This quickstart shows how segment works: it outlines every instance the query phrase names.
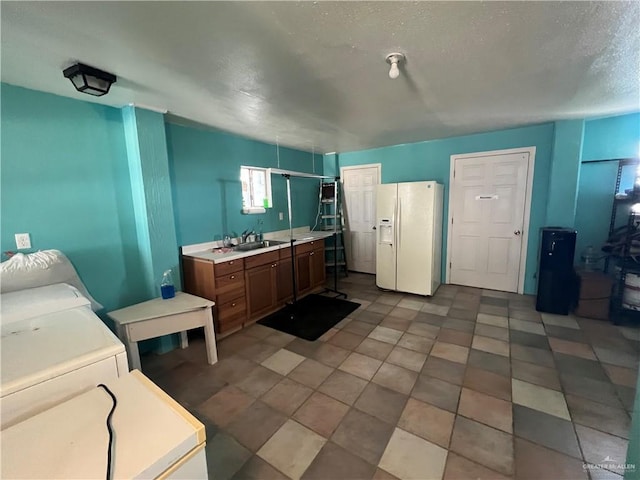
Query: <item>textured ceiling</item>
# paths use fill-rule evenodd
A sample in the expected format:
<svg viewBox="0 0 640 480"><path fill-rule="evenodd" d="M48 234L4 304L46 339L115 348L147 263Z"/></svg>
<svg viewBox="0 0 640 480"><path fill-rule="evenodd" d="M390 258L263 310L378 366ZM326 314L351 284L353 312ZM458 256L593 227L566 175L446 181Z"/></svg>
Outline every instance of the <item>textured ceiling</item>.
<svg viewBox="0 0 640 480"><path fill-rule="evenodd" d="M640 109L640 2L155 2L1 2L1 79L8 83L118 107L131 103L168 110L174 119L196 122L268 142L319 152L346 151L459 135L560 119L609 115ZM77 60L116 74L119 79L107 96L97 99L76 92L60 71ZM398 50L408 58L397 80L388 79L385 55Z"/></svg>

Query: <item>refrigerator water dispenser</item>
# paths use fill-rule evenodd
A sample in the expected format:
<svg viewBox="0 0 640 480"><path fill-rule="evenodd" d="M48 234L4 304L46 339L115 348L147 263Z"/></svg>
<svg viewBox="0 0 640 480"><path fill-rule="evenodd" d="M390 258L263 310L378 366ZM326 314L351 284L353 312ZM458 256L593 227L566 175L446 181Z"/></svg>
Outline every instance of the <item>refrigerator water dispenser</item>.
<svg viewBox="0 0 640 480"><path fill-rule="evenodd" d="M380 234L379 243L382 244L393 244L394 237L393 228L393 224L390 219L384 218L380 220L379 229Z"/></svg>

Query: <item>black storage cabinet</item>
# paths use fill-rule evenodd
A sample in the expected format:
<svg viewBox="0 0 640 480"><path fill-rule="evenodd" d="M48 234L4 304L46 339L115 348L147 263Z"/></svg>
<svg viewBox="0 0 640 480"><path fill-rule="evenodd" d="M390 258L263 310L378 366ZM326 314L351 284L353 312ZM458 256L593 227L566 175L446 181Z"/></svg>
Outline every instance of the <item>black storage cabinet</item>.
<svg viewBox="0 0 640 480"><path fill-rule="evenodd" d="M573 266L577 231L571 229L556 227L542 227L541 232L536 309L541 312L567 315L575 301L576 295L576 277Z"/></svg>

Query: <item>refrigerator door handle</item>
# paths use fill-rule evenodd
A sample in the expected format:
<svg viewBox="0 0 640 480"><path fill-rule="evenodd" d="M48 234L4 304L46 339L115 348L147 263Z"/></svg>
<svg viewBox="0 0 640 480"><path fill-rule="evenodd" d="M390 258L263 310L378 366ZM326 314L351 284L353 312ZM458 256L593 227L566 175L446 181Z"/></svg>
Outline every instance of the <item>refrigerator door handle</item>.
<svg viewBox="0 0 640 480"><path fill-rule="evenodd" d="M394 244L396 243L397 231L397 202L395 206L394 204L394 209L392 223L393 234L392 235Z"/></svg>
<svg viewBox="0 0 640 480"><path fill-rule="evenodd" d="M401 206L402 208L401 200L402 199L398 198L398 210L397 221L396 225L393 226L395 227L397 231L398 247L400 247L401 243L401 228L400 230L401 224Z"/></svg>

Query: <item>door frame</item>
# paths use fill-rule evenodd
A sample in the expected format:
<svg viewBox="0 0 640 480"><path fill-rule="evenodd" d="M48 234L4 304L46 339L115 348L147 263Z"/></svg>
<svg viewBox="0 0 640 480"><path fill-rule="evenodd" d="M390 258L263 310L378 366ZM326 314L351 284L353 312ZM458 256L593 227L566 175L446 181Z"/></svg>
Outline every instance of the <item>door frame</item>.
<svg viewBox="0 0 640 480"><path fill-rule="evenodd" d="M451 262L451 257L452 229L448 227L452 226L453 212L452 203L454 188L454 172L455 160L460 159L501 155L524 153L528 154L528 171L525 198L522 239L522 246L520 256L517 292L523 295L526 270L526 262L528 251L528 243L531 205L534 171L536 146L479 152L475 152L466 154L456 154L450 156L450 174L449 181L448 210L447 236L446 271L445 283L450 284Z"/></svg>
<svg viewBox="0 0 640 480"><path fill-rule="evenodd" d="M377 185L381 184L382 170L382 163L375 163L373 164L366 164L347 166L340 166L340 179L341 187L344 197L344 175L345 171L368 168L377 168ZM347 266L352 266L353 262L351 256L350 242L347 248L345 248L345 254L347 258ZM347 212L346 217L346 228L349 229L348 216L348 211L346 207L346 202L343 197L343 207L345 212ZM375 257L375 251L377 248L377 231L376 233L376 239L374 245L374 259ZM373 221L377 222L377 217L375 217ZM349 237L349 235L345 235L345 239Z"/></svg>

